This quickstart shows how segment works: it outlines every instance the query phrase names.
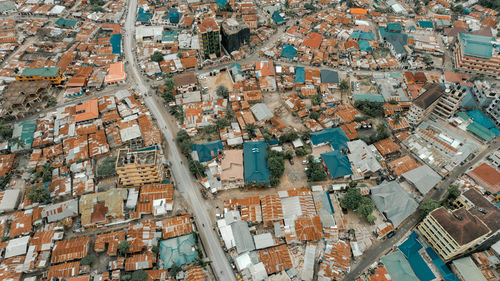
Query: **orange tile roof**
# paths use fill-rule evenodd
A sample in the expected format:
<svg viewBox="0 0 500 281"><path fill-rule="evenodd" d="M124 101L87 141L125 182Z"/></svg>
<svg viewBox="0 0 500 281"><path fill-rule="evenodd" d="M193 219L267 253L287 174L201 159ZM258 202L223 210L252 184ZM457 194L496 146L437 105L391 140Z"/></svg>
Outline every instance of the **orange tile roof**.
<svg viewBox="0 0 500 281"><path fill-rule="evenodd" d="M367 10L360 8L350 8L350 13L353 14L367 15Z"/></svg>
<svg viewBox="0 0 500 281"><path fill-rule="evenodd" d="M153 263L157 262L156 261L156 257L152 254L148 252L149 253L131 255L126 258L125 265L125 271L135 271L141 269L149 269L153 267Z"/></svg>
<svg viewBox="0 0 500 281"><path fill-rule="evenodd" d="M109 65L108 73L105 77L104 79L104 83L112 83L125 81L127 78L127 73L125 72L124 65L122 62L118 62Z"/></svg>
<svg viewBox="0 0 500 281"><path fill-rule="evenodd" d="M376 269L375 270L374 274L370 275L370 280L373 281L388 281L392 280L392 279L387 270L384 266L383 266Z"/></svg>
<svg viewBox="0 0 500 281"><path fill-rule="evenodd" d="M388 167L391 168L394 173L398 176L400 176L405 173L419 167L420 166L414 159L407 155L392 161L388 163Z"/></svg>
<svg viewBox="0 0 500 281"><path fill-rule="evenodd" d="M467 173L471 177L480 185L484 187L494 194L500 193L500 173L493 167L486 163L483 163Z"/></svg>
<svg viewBox="0 0 500 281"><path fill-rule="evenodd" d="M106 251L105 250L107 244L107 254L110 256L116 256L117 254L117 249L118 243L124 240L125 240L125 232L121 231L117 232L113 232L104 234L97 235L94 245L94 249L97 253Z"/></svg>
<svg viewBox="0 0 500 281"><path fill-rule="evenodd" d="M287 246L283 243L282 245L276 246L261 250L257 251L259 256L259 260L263 263L266 269L267 274L271 274L289 269L293 267L291 259Z"/></svg>
<svg viewBox="0 0 500 281"><path fill-rule="evenodd" d="M15 154L9 154L5 155L0 155L0 177L3 176L4 176L9 173L12 168L13 164L14 164Z"/></svg>
<svg viewBox="0 0 500 281"><path fill-rule="evenodd" d="M162 220L162 225L163 239L166 239L175 237L188 234L192 232L192 224L189 215L180 216L169 218Z"/></svg>
<svg viewBox="0 0 500 281"><path fill-rule="evenodd" d="M312 32L308 34L306 40L305 38L301 45L306 46L314 49L318 49L320 47L323 37L324 36L320 34L315 32Z"/></svg>
<svg viewBox="0 0 500 281"><path fill-rule="evenodd" d="M80 259L84 257L88 254L90 245L90 237L81 237L79 238L75 238L56 242L52 252L51 262L52 264L70 261Z"/></svg>
<svg viewBox="0 0 500 281"><path fill-rule="evenodd" d="M317 240L323 238L323 234L321 221L319 215L315 215L311 216L301 216L295 220L295 230L298 241L304 241Z"/></svg>
<svg viewBox="0 0 500 281"><path fill-rule="evenodd" d="M86 101L82 104L76 106L76 112L75 121L77 122L81 122L98 118L99 117L98 104L96 97L91 99Z"/></svg>
<svg viewBox="0 0 500 281"><path fill-rule="evenodd" d="M219 31L219 26L215 20L214 18L205 18L198 26L199 32L202 33L213 31Z"/></svg>
<svg viewBox="0 0 500 281"><path fill-rule="evenodd" d="M374 145L380 153L383 157L392 153L399 152L400 150L399 146L391 139L389 138L387 138L374 143Z"/></svg>

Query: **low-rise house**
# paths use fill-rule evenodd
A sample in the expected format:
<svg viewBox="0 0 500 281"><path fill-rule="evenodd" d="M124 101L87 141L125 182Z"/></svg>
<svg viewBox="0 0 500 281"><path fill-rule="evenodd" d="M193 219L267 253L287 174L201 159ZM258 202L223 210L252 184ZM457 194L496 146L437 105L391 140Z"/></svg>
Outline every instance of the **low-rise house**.
<svg viewBox="0 0 500 281"><path fill-rule="evenodd" d="M51 263L53 264L62 263L66 263L70 261L77 260L81 259L87 255L90 249L90 237L81 237L79 238L75 238L56 242L52 252Z"/></svg>
<svg viewBox="0 0 500 281"><path fill-rule="evenodd" d="M386 181L372 188L371 189L371 197L377 208L396 228L410 215L417 210L418 204L412 197L412 196L405 191L403 189L396 181L388 182Z"/></svg>
<svg viewBox="0 0 500 281"><path fill-rule="evenodd" d="M221 178L222 184L224 189L242 187L244 183L243 150L223 150L223 157L221 161Z"/></svg>

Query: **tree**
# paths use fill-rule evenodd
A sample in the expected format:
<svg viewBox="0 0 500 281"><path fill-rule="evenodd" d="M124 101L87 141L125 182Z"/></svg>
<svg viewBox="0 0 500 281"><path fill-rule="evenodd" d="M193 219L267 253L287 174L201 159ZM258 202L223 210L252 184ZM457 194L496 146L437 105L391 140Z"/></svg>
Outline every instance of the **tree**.
<svg viewBox="0 0 500 281"><path fill-rule="evenodd" d="M106 158L105 158L98 167L97 170L97 175L101 177L106 177L114 175L116 172L115 165L116 161L116 157L111 156Z"/></svg>
<svg viewBox="0 0 500 281"><path fill-rule="evenodd" d="M312 111L314 112L311 112L309 116L311 119L318 120L318 118L322 115L318 112L316 111Z"/></svg>
<svg viewBox="0 0 500 281"><path fill-rule="evenodd" d="M216 121L216 125L219 130L227 127L230 125L230 121L226 118L221 118Z"/></svg>
<svg viewBox="0 0 500 281"><path fill-rule="evenodd" d="M361 201L363 197L360 192L361 191L357 188L349 188L347 192L340 202L343 207L353 210L357 210Z"/></svg>
<svg viewBox="0 0 500 281"><path fill-rule="evenodd" d="M371 215L369 215L366 217L368 221L370 224L374 224L375 220L376 222L376 218L375 216L370 214Z"/></svg>
<svg viewBox="0 0 500 281"><path fill-rule="evenodd" d="M38 183L37 185L33 186L27 193L28 198L31 202L36 203L46 202L46 201L50 199L50 194L48 190Z"/></svg>
<svg viewBox="0 0 500 281"><path fill-rule="evenodd" d="M322 103L323 99L321 94L318 94L314 96L312 100L312 104L315 105L320 105Z"/></svg>
<svg viewBox="0 0 500 281"><path fill-rule="evenodd" d="M89 254L80 260L80 264L86 266L90 266L95 262L96 258L97 257L93 254Z"/></svg>
<svg viewBox="0 0 500 281"><path fill-rule="evenodd" d="M290 131L280 136L279 139L280 143L284 144L282 143L292 142L298 138L299 137L297 133L294 131Z"/></svg>
<svg viewBox="0 0 500 281"><path fill-rule="evenodd" d="M284 172L285 167L284 164L284 160L283 153L272 150L270 150L268 154L268 166L270 170L270 178L271 186L276 186L280 183L280 178Z"/></svg>
<svg viewBox="0 0 500 281"><path fill-rule="evenodd" d="M42 182L51 182L52 180L52 172L54 168L51 165L51 163L47 163L43 165L40 170L35 173L35 177L37 178L41 178L42 180Z"/></svg>
<svg viewBox="0 0 500 281"><path fill-rule="evenodd" d="M148 274L145 271L141 269L142 270L137 270L132 273L131 281L147 281L149 277L148 278Z"/></svg>
<svg viewBox="0 0 500 281"><path fill-rule="evenodd" d="M349 88L349 81L346 79L345 79L341 81L339 85L339 89L342 91L347 91Z"/></svg>
<svg viewBox="0 0 500 281"><path fill-rule="evenodd" d="M222 11L231 12L233 12L233 10L229 2L230 1L226 2L226 3L223 8Z"/></svg>
<svg viewBox="0 0 500 281"><path fill-rule="evenodd" d="M189 169L192 174L196 177L204 177L205 175L205 166L202 165L199 161L191 159L189 159Z"/></svg>
<svg viewBox="0 0 500 281"><path fill-rule="evenodd" d="M424 56L424 62L427 64L431 64L433 60L432 58L433 57L427 54Z"/></svg>
<svg viewBox="0 0 500 281"><path fill-rule="evenodd" d="M419 206L419 210L422 212L422 216L424 217L426 216L432 211L437 208L441 206L441 204L439 201L433 200L430 200L426 201Z"/></svg>
<svg viewBox="0 0 500 281"><path fill-rule="evenodd" d="M155 62L159 63L159 62L163 61L164 57L164 56L161 52L157 51L156 51L151 55L150 59Z"/></svg>
<svg viewBox="0 0 500 281"><path fill-rule="evenodd" d="M6 124L5 124L3 120L0 120L0 139L9 139L12 137L13 129L10 125Z"/></svg>
<svg viewBox="0 0 500 281"><path fill-rule="evenodd" d="M126 275L122 275L120 278L121 281L130 281L132 277L131 274L124 274Z"/></svg>
<svg viewBox="0 0 500 281"><path fill-rule="evenodd" d="M52 106L56 105L57 103L57 99L54 97L50 97L47 102L47 106L51 107Z"/></svg>
<svg viewBox="0 0 500 281"><path fill-rule="evenodd" d="M358 207L358 210L359 214L365 217L367 217L373 213L375 207L373 202L370 198L366 197L362 197Z"/></svg>
<svg viewBox="0 0 500 281"><path fill-rule="evenodd" d="M321 163L314 161L314 157L310 156L309 155L308 160L309 161L306 173L308 180L313 182L318 181L322 181L326 179L326 173Z"/></svg>
<svg viewBox="0 0 500 281"><path fill-rule="evenodd" d="M186 157L190 157L190 153L194 143L193 142L185 130L182 130L177 133L176 140L182 152Z"/></svg>
<svg viewBox="0 0 500 281"><path fill-rule="evenodd" d="M11 138L9 142L12 147L16 146L21 149L23 149L25 145L25 143L18 137L15 137Z"/></svg>
<svg viewBox="0 0 500 281"><path fill-rule="evenodd" d="M361 101L357 100L359 101L355 101L354 106L359 110L368 115L372 117L376 117L383 116L383 112L384 112L382 103L377 102L365 101Z"/></svg>
<svg viewBox="0 0 500 281"><path fill-rule="evenodd" d="M227 99L228 98L230 93L227 87L223 85L219 85L221 86L218 86L216 90L216 94L219 96Z"/></svg>
<svg viewBox="0 0 500 281"><path fill-rule="evenodd" d="M160 250L158 246L154 245L156 246L153 246L151 250L154 254L158 255L159 254L159 250Z"/></svg>
<svg viewBox="0 0 500 281"><path fill-rule="evenodd" d="M453 185L449 187L448 188L448 189L445 197L443 201L453 201L460 195L460 191L458 190L458 186L454 185Z"/></svg>
<svg viewBox="0 0 500 281"><path fill-rule="evenodd" d="M9 182L10 180L10 175L9 176L8 174L4 176L0 176L0 189L3 190Z"/></svg>
<svg viewBox="0 0 500 281"><path fill-rule="evenodd" d="M128 252L130 248L130 245L128 241L124 240L118 243L117 248L118 252L122 255L126 255Z"/></svg>
<svg viewBox="0 0 500 281"><path fill-rule="evenodd" d="M256 133L257 127L254 123L251 123L247 125L246 130L250 138L252 138L256 137Z"/></svg>
<svg viewBox="0 0 500 281"><path fill-rule="evenodd" d="M393 105L397 105L398 103L398 101L394 99L391 99L388 103Z"/></svg>
<svg viewBox="0 0 500 281"><path fill-rule="evenodd" d="M182 272L182 268L178 266L178 265L174 263L168 271L168 274L173 277L175 277L181 270Z"/></svg>

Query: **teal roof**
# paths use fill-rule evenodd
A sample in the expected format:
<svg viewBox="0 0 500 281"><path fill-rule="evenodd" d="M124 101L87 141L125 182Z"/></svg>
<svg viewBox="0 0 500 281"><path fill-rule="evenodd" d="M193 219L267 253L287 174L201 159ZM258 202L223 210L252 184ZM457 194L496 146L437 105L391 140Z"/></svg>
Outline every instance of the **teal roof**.
<svg viewBox="0 0 500 281"><path fill-rule="evenodd" d="M403 47L407 45L408 35L403 33L395 32L390 32L383 28L379 28L380 33L381 37L393 46L396 53L399 54L406 54L407 52L405 48Z"/></svg>
<svg viewBox="0 0 500 281"><path fill-rule="evenodd" d="M77 23L77 21L75 20L66 19L62 18L60 18L54 23L58 26L63 27L74 27Z"/></svg>
<svg viewBox="0 0 500 281"><path fill-rule="evenodd" d="M38 122L36 120L21 122L14 124L14 125L12 137L17 137L23 142L23 146L19 148L17 144L12 145L11 143L11 148L12 152L15 152L26 149L31 149L33 142L34 134L36 130L37 123Z"/></svg>
<svg viewBox="0 0 500 281"><path fill-rule="evenodd" d="M237 72L234 74L238 74L242 75L243 73L241 65L235 62L231 64L231 70L234 72L232 73Z"/></svg>
<svg viewBox="0 0 500 281"><path fill-rule="evenodd" d="M384 103L385 101L384 97L382 95L376 94L364 94L354 93L353 96L353 100L356 101L364 101L375 102Z"/></svg>
<svg viewBox="0 0 500 281"><path fill-rule="evenodd" d="M473 120L481 125L486 128L494 128L495 126L495 124L485 115L480 111L478 110L471 110L473 111L468 111L467 113Z"/></svg>
<svg viewBox="0 0 500 281"><path fill-rule="evenodd" d="M471 118L464 112L457 112L457 116L464 120L465 121L469 120Z"/></svg>
<svg viewBox="0 0 500 281"><path fill-rule="evenodd" d="M434 264L439 270L444 277L444 281L459 281L459 280L444 263L435 252L432 248L428 247L427 249L426 247L426 251L429 256Z"/></svg>
<svg viewBox="0 0 500 281"><path fill-rule="evenodd" d="M286 21L279 13L275 11L272 16L272 20L277 24L280 25L286 23Z"/></svg>
<svg viewBox="0 0 500 281"><path fill-rule="evenodd" d="M295 83L305 83L305 68L303 67L296 67L295 72Z"/></svg>
<svg viewBox="0 0 500 281"><path fill-rule="evenodd" d="M433 28L433 23L430 21L418 21L419 27L424 28Z"/></svg>
<svg viewBox="0 0 500 281"><path fill-rule="evenodd" d="M422 257L419 252L423 247L417 240L418 236L416 232L412 232L409 238L404 242L400 245L398 247L403 254L405 255L411 266L413 270L421 281L427 281L434 280L436 277L432 271Z"/></svg>
<svg viewBox="0 0 500 281"><path fill-rule="evenodd" d="M319 145L325 143L330 143L330 144L334 150L339 150L347 148L347 143L349 140L344 132L339 128L328 128L316 133L311 134L310 141L315 145Z"/></svg>
<svg viewBox="0 0 500 281"><path fill-rule="evenodd" d="M150 19L152 15L152 13L146 12L145 13L143 7L139 8L137 16L137 22L149 22Z"/></svg>
<svg viewBox="0 0 500 281"><path fill-rule="evenodd" d="M196 244L193 234L189 234L166 240L160 241L160 252L159 250L160 257L163 263L163 268L167 269L171 268L174 264L178 266L195 261L197 257Z"/></svg>
<svg viewBox="0 0 500 281"><path fill-rule="evenodd" d="M48 67L46 68L25 68L22 72L20 76L32 76L51 77L56 77L60 69L59 67Z"/></svg>
<svg viewBox="0 0 500 281"><path fill-rule="evenodd" d="M362 41L358 41L358 45L361 51L362 50L372 50L372 48L369 43L368 41L360 40Z"/></svg>
<svg viewBox="0 0 500 281"><path fill-rule="evenodd" d="M320 72L321 83L334 84L338 84L339 82L339 76L337 71L335 71L327 69L321 69Z"/></svg>
<svg viewBox="0 0 500 281"><path fill-rule="evenodd" d="M371 41L375 39L375 38L374 34L370 32L365 32L361 31L357 30L359 31L355 31L348 37L352 39L365 40Z"/></svg>
<svg viewBox="0 0 500 281"><path fill-rule="evenodd" d="M402 30L402 25L399 23L387 23L386 28L387 31L390 32L401 32Z"/></svg>
<svg viewBox="0 0 500 281"><path fill-rule="evenodd" d="M469 124L466 129L472 133L476 135L486 141L491 141L496 136L494 132L493 132L481 125L477 122L472 122L474 123Z"/></svg>
<svg viewBox="0 0 500 281"><path fill-rule="evenodd" d="M244 142L244 173L245 183L269 184L270 182L269 178L270 172L268 167L267 158L267 144L263 141L258 141L254 142Z"/></svg>
<svg viewBox="0 0 500 281"><path fill-rule="evenodd" d="M281 57L284 57L291 60L294 58L297 53L297 49L296 49L292 46L291 45L287 45L285 44L281 53Z"/></svg>
<svg viewBox="0 0 500 281"><path fill-rule="evenodd" d="M477 35L460 33L459 38L460 36L460 41L462 45L462 50L464 55L481 58L486 59L490 59L493 53L493 44L490 42L494 40L493 37Z"/></svg>
<svg viewBox="0 0 500 281"><path fill-rule="evenodd" d="M404 256L402 252L398 250L398 251L394 252L383 257L381 259L393 281L419 281L419 280L413 271L409 263Z"/></svg>
<svg viewBox="0 0 500 281"><path fill-rule="evenodd" d="M110 41L112 48L112 53L115 54L120 54L122 53L121 48L121 41L122 37L121 34L113 34L110 39Z"/></svg>
<svg viewBox="0 0 500 281"><path fill-rule="evenodd" d="M353 173L351 169L350 161L346 155L337 150L336 150L321 154L320 156L328 170L333 178L338 178L343 177L347 175L352 175Z"/></svg>
<svg viewBox="0 0 500 281"><path fill-rule="evenodd" d="M227 0L216 0L216 2L219 6L220 8L224 8L227 2Z"/></svg>
<svg viewBox="0 0 500 281"><path fill-rule="evenodd" d="M198 160L201 162L205 162L210 161L220 154L221 153L223 149L223 145L222 141L217 141L198 144L194 144L192 150L197 152Z"/></svg>

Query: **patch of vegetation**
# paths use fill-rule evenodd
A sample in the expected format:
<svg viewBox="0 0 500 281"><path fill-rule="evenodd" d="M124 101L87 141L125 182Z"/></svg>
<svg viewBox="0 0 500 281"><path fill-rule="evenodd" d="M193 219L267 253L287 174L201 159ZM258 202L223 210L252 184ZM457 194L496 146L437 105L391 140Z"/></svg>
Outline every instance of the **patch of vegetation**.
<svg viewBox="0 0 500 281"><path fill-rule="evenodd" d="M226 99L228 98L230 93L227 87L223 85L219 85L216 90L216 93L217 95Z"/></svg>
<svg viewBox="0 0 500 281"><path fill-rule="evenodd" d="M174 90L175 86L173 78L174 77L170 74L166 74L164 77L164 85L165 87L162 93L162 97L167 104L173 101L175 101Z"/></svg>
<svg viewBox="0 0 500 281"><path fill-rule="evenodd" d="M142 270L137 270L132 273L131 277L131 281L147 281L149 277L148 278L148 274L145 271L141 269Z"/></svg>
<svg viewBox="0 0 500 281"><path fill-rule="evenodd" d="M496 10L496 11L500 12L500 1L498 0L479 0L479 4L484 7Z"/></svg>
<svg viewBox="0 0 500 281"><path fill-rule="evenodd" d="M246 126L246 130L248 134L249 138L252 138L256 137L256 133L257 127L254 123L251 123Z"/></svg>
<svg viewBox="0 0 500 281"><path fill-rule="evenodd" d="M422 213L422 217L424 217L426 216L435 209L440 207L441 206L441 202L439 201L433 200L430 200L426 201L419 206L419 209Z"/></svg>
<svg viewBox="0 0 500 281"><path fill-rule="evenodd" d="M100 177L106 177L111 176L116 174L115 165L116 161L116 157L110 156L106 158L105 158L98 167L97 171L97 175Z"/></svg>
<svg viewBox="0 0 500 281"><path fill-rule="evenodd" d="M383 107L382 103L377 102L365 101L361 101L357 100L359 101L355 101L354 106L359 110L365 114L372 117L379 117L383 116L384 110L383 112Z"/></svg>
<svg viewBox="0 0 500 281"><path fill-rule="evenodd" d="M130 248L130 245L128 241L124 240L122 241L120 241L117 246L117 249L120 254L124 256L127 254Z"/></svg>
<svg viewBox="0 0 500 281"><path fill-rule="evenodd" d="M180 148L182 153L187 157L190 157L190 153L194 143L191 139L190 137L185 130L182 130L178 132L176 137L176 141Z"/></svg>
<svg viewBox="0 0 500 281"><path fill-rule="evenodd" d="M36 179L41 179L43 183L44 182L51 182L52 180L52 172L54 169L51 165L50 161L49 163L44 164L34 175Z"/></svg>
<svg viewBox="0 0 500 281"><path fill-rule="evenodd" d="M89 254L80 260L80 264L86 266L92 266L96 260L96 256L93 254Z"/></svg>
<svg viewBox="0 0 500 281"><path fill-rule="evenodd" d="M309 155L308 159L309 163L308 162L306 174L310 182L322 181L326 179L326 173L324 169L322 164L314 161L314 157Z"/></svg>
<svg viewBox="0 0 500 281"><path fill-rule="evenodd" d="M299 137L297 133L294 131L290 131L284 134L279 137L279 140L281 144L288 143L290 143L297 139Z"/></svg>
<svg viewBox="0 0 500 281"><path fill-rule="evenodd" d="M285 167L284 164L284 153L272 150L270 150L269 149L267 158L268 164L268 166L270 170L270 183L272 187L279 185L281 176L283 175Z"/></svg>
<svg viewBox="0 0 500 281"><path fill-rule="evenodd" d="M150 58L153 62L157 62L158 63L164 60L164 56L161 52L157 51L155 51L150 57Z"/></svg>
<svg viewBox="0 0 500 281"><path fill-rule="evenodd" d="M377 142L390 136L390 134L386 126L383 123L377 126L376 134L373 134L368 137L363 136L359 138L368 144L371 144Z"/></svg>
<svg viewBox="0 0 500 281"><path fill-rule="evenodd" d="M8 124L5 124L3 120L0 120L0 139L5 140L11 139L13 131L13 127Z"/></svg>
<svg viewBox="0 0 500 281"><path fill-rule="evenodd" d="M189 169L190 171L196 178L205 176L205 166L203 166L199 161L191 159L187 160L189 161Z"/></svg>
<svg viewBox="0 0 500 281"><path fill-rule="evenodd" d="M345 195L340 202L342 207L347 208L353 210L357 210L359 214L367 219L371 224L377 219L372 214L375 208L373 201L368 197L364 196L360 193L360 189L352 185L350 185ZM369 215L371 217L368 219Z"/></svg>
<svg viewBox="0 0 500 281"><path fill-rule="evenodd" d="M47 106L51 107L57 104L57 101L55 97L50 97L47 102Z"/></svg>
<svg viewBox="0 0 500 281"><path fill-rule="evenodd" d="M38 184L34 186L27 192L27 196L30 201L34 203L40 203L48 201L50 199L50 195L49 191L39 184Z"/></svg>
<svg viewBox="0 0 500 281"><path fill-rule="evenodd" d="M3 190L9 182L10 180L10 175L4 175L6 176L1 176L0 179L0 189L2 189Z"/></svg>

